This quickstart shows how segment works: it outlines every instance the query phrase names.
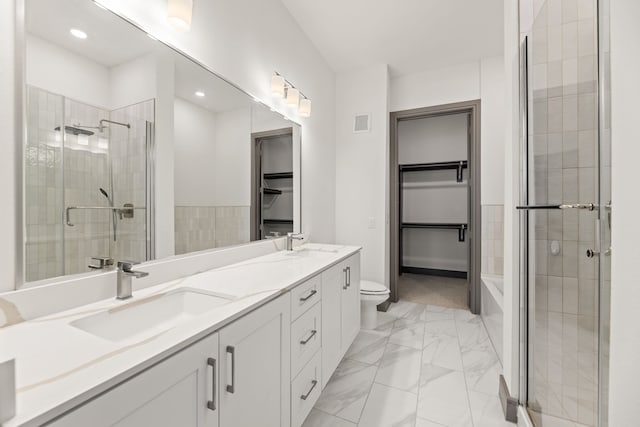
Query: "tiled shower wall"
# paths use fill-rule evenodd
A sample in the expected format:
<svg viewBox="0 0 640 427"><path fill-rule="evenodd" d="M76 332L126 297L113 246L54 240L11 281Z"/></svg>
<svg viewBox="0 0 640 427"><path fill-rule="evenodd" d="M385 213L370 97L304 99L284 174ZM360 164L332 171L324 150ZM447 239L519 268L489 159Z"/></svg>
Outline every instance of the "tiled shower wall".
<svg viewBox="0 0 640 427"><path fill-rule="evenodd" d="M180 254L220 247L250 242L250 206L231 206L219 207L203 206L199 207L187 206L175 206L175 253Z"/></svg>
<svg viewBox="0 0 640 427"><path fill-rule="evenodd" d="M529 233L533 243L530 267L532 272L531 283L535 282L535 295L530 299L535 315L529 339L532 356L529 374L529 403L538 424L548 425L538 413L553 416L592 426L596 424L597 394L597 326L596 261L585 256L586 250L594 245L596 213L585 210L568 209L537 211L530 215L533 229ZM547 204L591 203L597 201L597 57L595 0L546 0L533 23L530 41L529 141L533 156L533 164L530 171L530 204Z"/></svg>
<svg viewBox="0 0 640 427"><path fill-rule="evenodd" d="M504 272L504 205L482 205L482 227L481 232L482 240L481 247L482 261L481 272L484 274L497 275L502 276Z"/></svg>
<svg viewBox="0 0 640 427"><path fill-rule="evenodd" d="M110 112L32 87L27 88L27 141L25 149L25 162L26 282L88 271L93 256L110 256L114 258L140 260L146 259L145 210L136 211L133 219L118 220L118 238L113 242L111 210L95 210L75 209L70 211L69 218L71 225L66 225L65 210L71 206L108 206L108 202L98 189L103 188L110 194L115 193L115 205L132 202L145 207L146 161L140 158L140 150L144 148L146 127L143 120L124 117L130 113L143 118L153 114L153 103L124 108L121 115L114 114L115 120L132 123L131 137L127 137L127 129L112 131L112 126L101 132L97 128L101 119L110 118ZM75 135L71 132L61 133L61 128L80 124L94 135ZM113 175L115 187L111 185L110 168L110 154L114 163Z"/></svg>

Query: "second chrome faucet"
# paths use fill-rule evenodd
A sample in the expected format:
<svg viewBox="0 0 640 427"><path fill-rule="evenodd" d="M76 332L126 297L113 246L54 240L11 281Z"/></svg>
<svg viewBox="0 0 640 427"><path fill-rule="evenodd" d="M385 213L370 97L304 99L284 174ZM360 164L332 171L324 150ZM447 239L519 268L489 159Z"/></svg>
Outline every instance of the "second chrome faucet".
<svg viewBox="0 0 640 427"><path fill-rule="evenodd" d="M117 291L116 298L123 300L132 297L132 278L140 278L148 276L150 273L139 271L134 271L133 266L137 263L130 261L117 261Z"/></svg>

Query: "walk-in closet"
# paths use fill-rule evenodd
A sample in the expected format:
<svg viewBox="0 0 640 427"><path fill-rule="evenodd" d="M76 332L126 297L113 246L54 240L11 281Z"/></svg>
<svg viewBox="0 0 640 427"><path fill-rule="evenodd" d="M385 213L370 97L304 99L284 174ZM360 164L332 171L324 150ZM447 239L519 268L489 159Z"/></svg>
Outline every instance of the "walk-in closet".
<svg viewBox="0 0 640 427"><path fill-rule="evenodd" d="M391 146L396 150L396 179L391 184L396 186L397 208L395 225L397 234L396 243L397 271L396 298L415 302L459 308L470 307L469 282L472 253L470 243L473 237L470 233L473 189L470 174L473 159L470 155L473 144L473 131L474 121L472 112L463 110L449 112L417 115L397 120Z"/></svg>

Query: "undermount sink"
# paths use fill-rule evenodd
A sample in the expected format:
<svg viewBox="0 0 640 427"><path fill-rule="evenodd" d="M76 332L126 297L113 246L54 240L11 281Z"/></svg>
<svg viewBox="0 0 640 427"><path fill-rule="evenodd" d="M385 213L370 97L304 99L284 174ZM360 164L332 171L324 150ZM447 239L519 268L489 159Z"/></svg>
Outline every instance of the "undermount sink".
<svg viewBox="0 0 640 427"><path fill-rule="evenodd" d="M290 256L309 257L322 257L337 253L340 250L334 246L327 245L313 244L306 244L286 253Z"/></svg>
<svg viewBox="0 0 640 427"><path fill-rule="evenodd" d="M141 335L148 336L162 332L232 301L233 297L187 288L177 290L139 300L73 321L71 325L79 329L108 340L117 342L127 340Z"/></svg>

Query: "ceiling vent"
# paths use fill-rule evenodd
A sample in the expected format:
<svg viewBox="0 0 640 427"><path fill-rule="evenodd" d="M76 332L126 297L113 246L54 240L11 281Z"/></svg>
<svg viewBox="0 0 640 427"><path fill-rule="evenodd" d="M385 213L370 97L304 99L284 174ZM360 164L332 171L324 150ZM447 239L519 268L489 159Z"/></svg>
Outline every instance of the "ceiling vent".
<svg viewBox="0 0 640 427"><path fill-rule="evenodd" d="M354 127L353 129L354 133L370 132L370 125L371 113L364 113L355 115L354 120Z"/></svg>

